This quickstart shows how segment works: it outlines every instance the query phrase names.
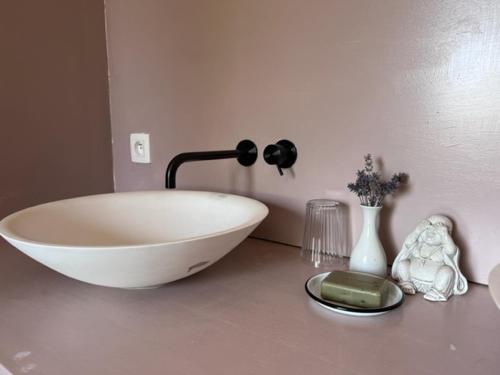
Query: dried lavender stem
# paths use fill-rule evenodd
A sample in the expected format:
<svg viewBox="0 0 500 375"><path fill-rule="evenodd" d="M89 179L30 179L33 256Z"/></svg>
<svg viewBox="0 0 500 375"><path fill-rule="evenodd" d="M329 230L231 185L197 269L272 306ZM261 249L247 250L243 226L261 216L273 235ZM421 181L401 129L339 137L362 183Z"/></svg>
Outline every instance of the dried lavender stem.
<svg viewBox="0 0 500 375"><path fill-rule="evenodd" d="M357 194L360 200L361 204L368 206L382 206L384 200L387 195L395 193L400 186L402 184L406 182L408 176L404 173L399 173L395 174L387 181L382 180L378 171L374 171L373 160L371 154L367 154L364 158L365 164L364 169L358 171L356 181L353 183L348 184L349 190Z"/></svg>

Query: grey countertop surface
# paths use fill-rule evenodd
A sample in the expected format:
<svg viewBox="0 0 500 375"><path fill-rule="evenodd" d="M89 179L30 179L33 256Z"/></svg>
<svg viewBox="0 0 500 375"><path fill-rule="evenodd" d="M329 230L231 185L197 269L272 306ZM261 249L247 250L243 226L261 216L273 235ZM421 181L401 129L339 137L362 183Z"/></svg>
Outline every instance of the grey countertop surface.
<svg viewBox="0 0 500 375"><path fill-rule="evenodd" d="M467 295L455 297L445 303L434 303L423 300L422 295L408 297L402 307L382 316L369 318L348 317L328 311L312 302L304 291L305 280L318 271L302 261L296 248L255 239L248 239L219 262L198 274L156 289L144 290L125 290L94 286L67 278L33 261L2 241L0 248L0 374L121 374L239 374L498 374L500 370L500 312L490 298L487 287L472 284Z"/></svg>

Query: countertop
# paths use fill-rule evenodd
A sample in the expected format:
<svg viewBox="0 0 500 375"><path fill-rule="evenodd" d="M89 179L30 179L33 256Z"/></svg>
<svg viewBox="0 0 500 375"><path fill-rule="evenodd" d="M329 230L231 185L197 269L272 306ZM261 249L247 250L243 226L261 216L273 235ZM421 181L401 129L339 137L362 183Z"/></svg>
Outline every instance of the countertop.
<svg viewBox="0 0 500 375"><path fill-rule="evenodd" d="M498 374L500 370L500 313L489 295L487 287L472 284L467 295L452 297L447 303L434 303L424 300L421 295L408 297L402 307L382 316L367 318L347 317L325 310L311 301L304 291L304 281L318 271L302 261L297 248L254 239L248 239L219 262L198 274L156 289L142 290L125 290L94 286L67 278L33 261L2 241L0 248L0 375L9 374L91 375L98 374L205 374L230 375L264 374Z"/></svg>

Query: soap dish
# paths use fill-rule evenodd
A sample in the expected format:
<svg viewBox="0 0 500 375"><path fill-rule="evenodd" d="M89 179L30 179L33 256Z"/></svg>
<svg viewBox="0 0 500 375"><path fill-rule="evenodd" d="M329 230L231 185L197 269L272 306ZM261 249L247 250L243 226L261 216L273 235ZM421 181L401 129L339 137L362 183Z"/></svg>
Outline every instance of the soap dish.
<svg viewBox="0 0 500 375"><path fill-rule="evenodd" d="M330 274L330 272L325 272L320 274L313 276L306 281L305 288L307 293L314 301L323 307L341 314L353 316L377 316L388 312L400 306L404 300L404 294L397 284L387 279L388 284L387 297L382 306L375 308L358 307L324 299L321 296L321 283L324 278Z"/></svg>

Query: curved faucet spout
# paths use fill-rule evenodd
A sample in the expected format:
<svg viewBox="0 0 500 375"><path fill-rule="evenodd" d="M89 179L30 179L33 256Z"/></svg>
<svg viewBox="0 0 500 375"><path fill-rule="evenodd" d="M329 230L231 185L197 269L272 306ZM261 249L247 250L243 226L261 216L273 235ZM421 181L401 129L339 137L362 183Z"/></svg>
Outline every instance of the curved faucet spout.
<svg viewBox="0 0 500 375"><path fill-rule="evenodd" d="M176 188L176 172L180 165L186 162L223 159L236 158L241 165L245 166L249 166L255 163L258 151L256 146L251 140L242 140L234 150L211 151L199 152L187 152L176 155L169 163L166 171L165 182L165 187L168 189L172 189Z"/></svg>

